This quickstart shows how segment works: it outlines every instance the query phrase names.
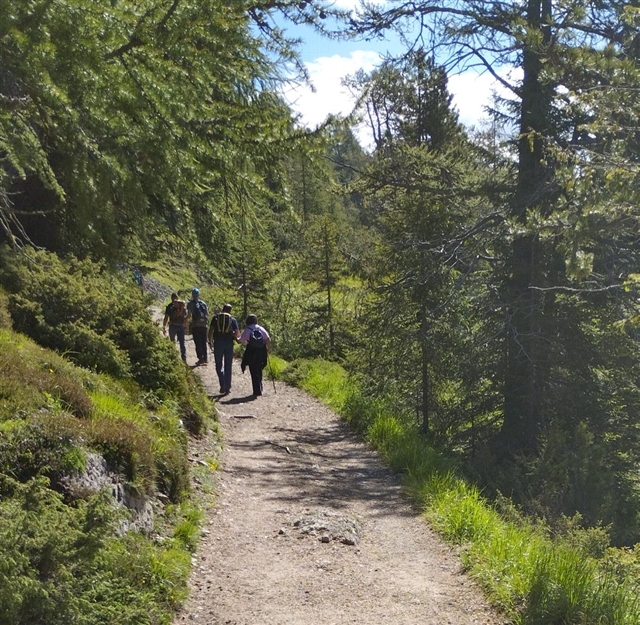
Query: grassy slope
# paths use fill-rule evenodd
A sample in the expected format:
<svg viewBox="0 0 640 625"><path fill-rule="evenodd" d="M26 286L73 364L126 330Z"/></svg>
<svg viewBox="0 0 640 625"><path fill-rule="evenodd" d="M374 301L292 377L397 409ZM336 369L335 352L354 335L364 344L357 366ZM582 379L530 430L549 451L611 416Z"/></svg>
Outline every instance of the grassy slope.
<svg viewBox="0 0 640 625"><path fill-rule="evenodd" d="M8 314L0 308L0 402L0 612L0 623L11 625L42 623L53 625L71 623L170 623L174 609L186 595L186 584L200 516L188 494L187 434L180 420L185 406L145 394L130 380L119 381L76 367L60 356L8 328ZM121 536L120 526L127 509L115 509L109 494L88 492L72 497L62 494L60 476L84 469L88 451L102 454L130 487L151 497L159 493L164 497L153 538L133 531Z"/></svg>

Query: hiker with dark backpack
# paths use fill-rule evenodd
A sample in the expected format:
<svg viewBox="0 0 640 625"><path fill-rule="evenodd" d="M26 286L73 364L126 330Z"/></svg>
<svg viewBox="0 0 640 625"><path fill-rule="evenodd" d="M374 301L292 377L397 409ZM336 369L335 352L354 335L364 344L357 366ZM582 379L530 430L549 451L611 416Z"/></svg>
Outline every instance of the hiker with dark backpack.
<svg viewBox="0 0 640 625"><path fill-rule="evenodd" d="M258 325L256 315L250 314L246 319L245 328L239 340L240 343L246 345L246 348L242 358L242 362L241 366L243 374L247 367L250 371L253 391L253 400L262 395L262 382L263 370L268 361L268 349L271 342L269 334L262 326Z"/></svg>
<svg viewBox="0 0 640 625"><path fill-rule="evenodd" d="M163 322L163 334L166 335L167 331L167 325L168 323L169 337L173 343L177 338L179 345L182 361L186 363L185 328L185 324L187 316L187 310L185 302L179 299L177 293L171 293L171 302L166 307Z"/></svg>
<svg viewBox="0 0 640 625"><path fill-rule="evenodd" d="M206 303L199 298L199 289L195 288L192 291L192 298L187 304L188 315L187 319L190 324L192 334L195 345L197 360L196 365L206 365L208 361L207 336L208 316L208 309Z"/></svg>
<svg viewBox="0 0 640 625"><path fill-rule="evenodd" d="M214 316L211 321L208 334L208 340L209 346L213 349L216 371L220 385L220 394L225 395L229 393L231 389L234 342L237 341L240 335L238 323L235 317L231 316L231 312L232 308L231 304L224 304L222 311Z"/></svg>

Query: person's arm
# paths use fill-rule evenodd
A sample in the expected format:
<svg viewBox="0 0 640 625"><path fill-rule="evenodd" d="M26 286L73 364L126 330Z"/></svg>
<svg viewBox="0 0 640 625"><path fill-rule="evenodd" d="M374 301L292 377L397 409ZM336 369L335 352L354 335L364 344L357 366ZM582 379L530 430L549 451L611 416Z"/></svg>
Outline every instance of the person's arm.
<svg viewBox="0 0 640 625"><path fill-rule="evenodd" d="M270 336L269 334L264 327L260 326L259 326L261 331L263 334L265 338L265 346L268 350L270 348L271 342Z"/></svg>
<svg viewBox="0 0 640 625"><path fill-rule="evenodd" d="M240 334L239 327L236 320L234 318L232 321L232 333L233 339L237 342L241 342L239 341L240 337Z"/></svg>
<svg viewBox="0 0 640 625"><path fill-rule="evenodd" d="M247 345L250 335L250 330L249 328L245 328L238 340L238 342L244 345Z"/></svg>
<svg viewBox="0 0 640 625"><path fill-rule="evenodd" d="M169 319L169 311L167 310L165 310L165 314L163 320L163 325L162 330L164 335L165 333L165 336L167 331L166 329L167 323Z"/></svg>

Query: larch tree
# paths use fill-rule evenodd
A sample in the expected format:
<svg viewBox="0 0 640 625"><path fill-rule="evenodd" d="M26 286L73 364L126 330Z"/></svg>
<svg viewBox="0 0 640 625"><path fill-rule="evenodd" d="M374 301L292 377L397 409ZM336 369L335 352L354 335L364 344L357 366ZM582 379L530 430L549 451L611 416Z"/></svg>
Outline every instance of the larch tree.
<svg viewBox="0 0 640 625"><path fill-rule="evenodd" d="M553 348L563 331L558 310L559 295L574 290L587 299L593 290L612 293L621 290L632 270L631 265L610 254L605 262L606 248L585 235L598 220L601 234L614 232L621 210L625 215L625 231L630 237L639 222L637 209L621 196L637 194L637 166L618 148L613 125L600 123L596 113L617 94L628 104L627 121L638 118L638 67L630 51L640 17L637 7L616 0L596 4L579 1L556 3L546 0L492 2L460 0L444 3L431 0L364 5L354 29L362 33L377 33L387 28L395 28L450 68L461 70L476 68L489 73L512 94L516 140L516 174L508 207L503 214L509 225L504 247L494 250L503 258L500 297L505 316L506 356L504 371L504 409L499 446L510 454L537 449L541 432L550 424L546 408L553 383ZM598 269L598 262L609 263L607 275Z"/></svg>
<svg viewBox="0 0 640 625"><path fill-rule="evenodd" d="M397 61L388 60L370 74L361 73L349 82L359 100L373 135L376 147L370 163L355 186L364 197L364 212L379 231L382 242L381 259L374 277L379 297L369 316L379 338L369 342L369 349L376 349L376 366L367 366L371 378L377 377L385 393L395 387L397 396L413 399L421 417L423 432L432 430L430 410L435 403L432 390L441 352L438 327L443 307L460 268L446 260L450 250L446 244L471 218L470 192L473 167L469 158L472 150L452 108L445 72L430 61L422 51L416 51Z"/></svg>

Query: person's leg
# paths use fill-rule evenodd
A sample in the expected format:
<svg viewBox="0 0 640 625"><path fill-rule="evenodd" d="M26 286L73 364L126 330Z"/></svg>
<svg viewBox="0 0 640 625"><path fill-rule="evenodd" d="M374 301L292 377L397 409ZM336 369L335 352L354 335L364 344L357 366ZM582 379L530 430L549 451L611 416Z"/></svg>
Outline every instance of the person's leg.
<svg viewBox="0 0 640 625"><path fill-rule="evenodd" d="M192 335L198 363L201 361L201 352L199 334L199 328L193 327L192 330Z"/></svg>
<svg viewBox="0 0 640 625"><path fill-rule="evenodd" d="M226 388L223 370L223 351L219 341L214 344L214 357L215 363L216 373L218 377L220 388L220 392L223 393L226 389Z"/></svg>
<svg viewBox="0 0 640 625"><path fill-rule="evenodd" d="M175 334L178 340L179 345L180 349L181 359L186 363L186 352L185 337L184 326L175 326Z"/></svg>
<svg viewBox="0 0 640 625"><path fill-rule="evenodd" d="M226 391L229 392L231 389L232 376L233 356L233 343L229 342L223 347L224 367L224 386Z"/></svg>
<svg viewBox="0 0 640 625"><path fill-rule="evenodd" d="M196 350L198 354L198 360L203 363L208 362L209 358L209 354L207 352L207 328L196 328L198 332L198 341L196 345Z"/></svg>
<svg viewBox="0 0 640 625"><path fill-rule="evenodd" d="M177 326L169 325L168 328L169 337L172 343L174 343L176 339L177 331Z"/></svg>
<svg viewBox="0 0 640 625"><path fill-rule="evenodd" d="M258 364L250 364L249 367L251 375L253 392L253 396L258 396L262 395L262 367Z"/></svg>
<svg viewBox="0 0 640 625"><path fill-rule="evenodd" d="M195 344L197 357L200 363L205 363L208 361L207 346L206 336L207 332L207 327L193 327L193 336Z"/></svg>
<svg viewBox="0 0 640 625"><path fill-rule="evenodd" d="M179 344L182 361L186 362L186 349L185 345L184 328L181 326L173 325L169 324L169 337L173 344L177 339Z"/></svg>

